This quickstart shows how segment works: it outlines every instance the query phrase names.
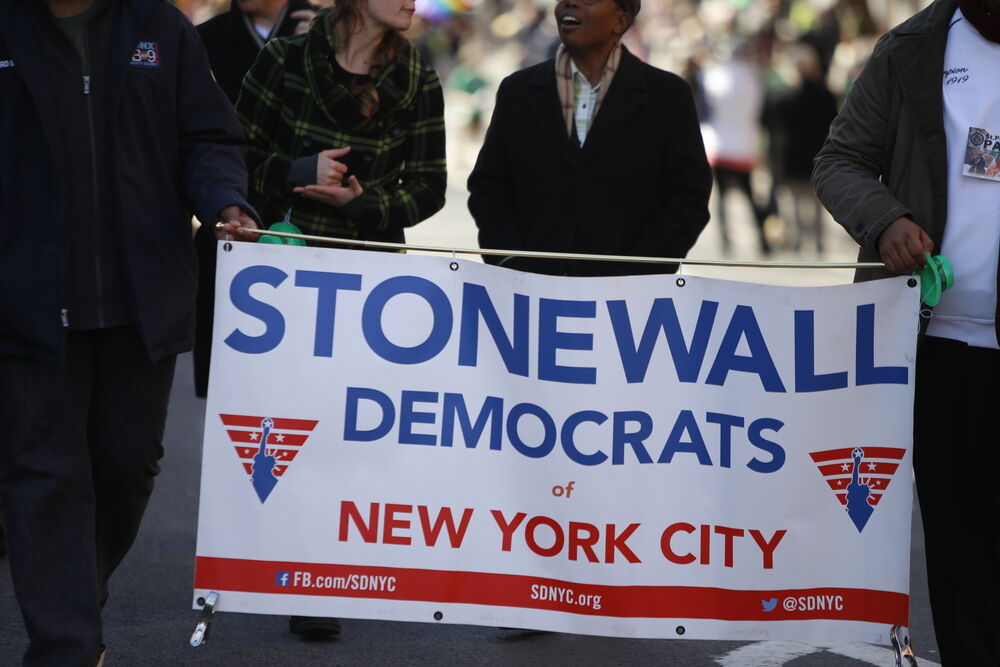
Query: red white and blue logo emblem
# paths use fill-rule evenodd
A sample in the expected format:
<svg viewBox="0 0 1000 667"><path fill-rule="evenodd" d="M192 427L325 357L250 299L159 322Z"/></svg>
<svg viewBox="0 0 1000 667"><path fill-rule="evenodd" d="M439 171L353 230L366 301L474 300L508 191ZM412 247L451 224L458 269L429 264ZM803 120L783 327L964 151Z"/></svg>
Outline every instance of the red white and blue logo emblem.
<svg viewBox="0 0 1000 667"><path fill-rule="evenodd" d="M905 453L904 449L886 447L866 446L809 453L820 472L858 530L862 532L886 490Z"/></svg>
<svg viewBox="0 0 1000 667"><path fill-rule="evenodd" d="M318 420L312 420L221 414L220 419L227 428L227 433L261 502L265 501L303 447L309 435L318 424Z"/></svg>
<svg viewBox="0 0 1000 667"><path fill-rule="evenodd" d="M159 45L157 41L140 41L134 51L129 64L132 66L155 68L159 68L161 64Z"/></svg>

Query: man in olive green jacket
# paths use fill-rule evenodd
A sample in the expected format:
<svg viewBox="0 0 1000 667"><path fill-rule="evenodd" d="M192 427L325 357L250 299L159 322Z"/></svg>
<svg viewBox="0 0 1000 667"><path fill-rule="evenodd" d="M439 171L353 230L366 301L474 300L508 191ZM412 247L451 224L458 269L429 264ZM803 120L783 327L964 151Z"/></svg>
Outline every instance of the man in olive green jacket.
<svg viewBox="0 0 1000 667"><path fill-rule="evenodd" d="M998 439L988 417L996 411L996 393L982 390L1000 374L1000 348L996 313L998 250L1000 246L1000 65L1000 0L938 0L882 38L852 89L816 161L813 175L820 200L860 245L859 261L885 263L885 269L859 269L856 278L862 280L905 274L923 267L926 252L946 254L955 268L955 284L926 319L926 333L918 346L914 416L914 468L924 527L929 585L937 640L944 665L1000 666L1000 491L992 467L982 462Z"/></svg>

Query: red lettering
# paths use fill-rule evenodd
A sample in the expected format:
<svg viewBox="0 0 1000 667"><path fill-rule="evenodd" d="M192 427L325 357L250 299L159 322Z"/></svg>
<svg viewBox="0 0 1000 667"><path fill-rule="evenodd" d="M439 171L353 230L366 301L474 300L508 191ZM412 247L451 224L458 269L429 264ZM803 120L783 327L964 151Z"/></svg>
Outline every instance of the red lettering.
<svg viewBox="0 0 1000 667"><path fill-rule="evenodd" d="M540 516L536 516L529 520L525 529L525 540L529 548L535 553L544 557L551 557L557 555L563 548L565 540L561 526L554 520L548 517ZM539 525L544 525L550 528L554 534L553 546L546 548L541 547L535 538L535 531Z"/></svg>
<svg viewBox="0 0 1000 667"><path fill-rule="evenodd" d="M776 548L787 532L788 531L783 529L776 531L770 540L765 540L762 533L756 530L751 529L749 533L761 550L764 569L773 569L773 554Z"/></svg>
<svg viewBox="0 0 1000 667"><path fill-rule="evenodd" d="M427 546L435 546L442 527L446 527L451 548L460 548L473 513L473 509L469 508L464 509L460 524L456 530L452 509L446 507L439 510L436 520L431 524L427 506L418 506L418 513L421 526Z"/></svg>
<svg viewBox="0 0 1000 667"><path fill-rule="evenodd" d="M743 529L731 528L720 526L716 526L714 531L718 534L724 536L724 565L729 568L733 567L733 545L735 537L743 537L745 532Z"/></svg>
<svg viewBox="0 0 1000 667"><path fill-rule="evenodd" d="M393 532L397 529L409 529L410 523L409 519L398 519L394 516L398 513L404 513L408 514L412 512L412 505L392 504L386 504L386 509L385 520L383 526L383 543L387 544L406 545L411 544L411 538L407 536L396 536Z"/></svg>
<svg viewBox="0 0 1000 667"><path fill-rule="evenodd" d="M570 522L568 530L569 538L569 560L577 561L577 550L582 548L589 562L600 562L594 551L593 546L600 540L600 532L598 528L592 524L579 522ZM587 538L581 537L582 532L587 533Z"/></svg>
<svg viewBox="0 0 1000 667"><path fill-rule="evenodd" d="M526 513L520 512L515 515L511 522L507 522L501 511L497 510L491 510L491 514L496 522L502 533L502 551L510 551L513 533L519 526L526 516Z"/></svg>
<svg viewBox="0 0 1000 667"><path fill-rule="evenodd" d="M672 537L678 532L692 533L696 530L693 525L686 523L678 523L668 526L661 535L660 541L661 551L666 558L670 561L677 564L688 564L696 560L695 556L689 553L684 555L680 555L673 551L671 544Z"/></svg>
<svg viewBox="0 0 1000 667"><path fill-rule="evenodd" d="M627 546L626 542L640 525L637 523L632 523L624 531L617 536L615 534L616 526L613 524L606 524L605 562L610 563L615 563L615 551L619 551L629 563L637 563L641 562L634 552Z"/></svg>
<svg viewBox="0 0 1000 667"><path fill-rule="evenodd" d="M700 563L704 565L709 565L711 560L711 526L703 524L700 527Z"/></svg>
<svg viewBox="0 0 1000 667"><path fill-rule="evenodd" d="M371 503L369 521L365 523L354 503L349 501L341 501L339 541L348 541L349 521L353 522L363 540L367 543L373 543L377 542L379 515L379 503Z"/></svg>

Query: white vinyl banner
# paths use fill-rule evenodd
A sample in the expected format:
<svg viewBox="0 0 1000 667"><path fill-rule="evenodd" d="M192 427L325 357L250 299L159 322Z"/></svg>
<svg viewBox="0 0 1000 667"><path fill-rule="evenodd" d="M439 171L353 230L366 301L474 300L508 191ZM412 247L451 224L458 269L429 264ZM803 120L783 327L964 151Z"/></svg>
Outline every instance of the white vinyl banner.
<svg viewBox="0 0 1000 667"><path fill-rule="evenodd" d="M779 287L675 275L598 278L553 277L515 272L460 259L233 242L220 249L211 382L206 416L194 598L218 591L217 610L475 624L614 636L888 642L891 625L907 625L908 607L913 382L919 295L903 278L823 288Z"/></svg>

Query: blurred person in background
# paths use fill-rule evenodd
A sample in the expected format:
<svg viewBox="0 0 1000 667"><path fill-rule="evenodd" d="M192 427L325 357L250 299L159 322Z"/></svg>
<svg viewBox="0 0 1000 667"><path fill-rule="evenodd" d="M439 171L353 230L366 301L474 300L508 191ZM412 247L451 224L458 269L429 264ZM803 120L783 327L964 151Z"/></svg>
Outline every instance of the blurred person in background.
<svg viewBox="0 0 1000 667"><path fill-rule="evenodd" d="M770 131L771 172L775 183L782 217L788 228L794 230L793 248L798 251L810 236L818 254L824 251L821 207L811 183L813 160L825 142L831 123L837 114L837 100L824 82L822 66L815 49L806 44L794 44L783 48L783 57L793 65L799 81L791 88L780 93L770 106L765 123Z"/></svg>
<svg viewBox="0 0 1000 667"><path fill-rule="evenodd" d="M815 163L814 178L820 200L860 245L860 262L885 262L885 268L858 269L856 280L908 274L925 266L925 252L946 254L954 269L954 285L921 323L927 328L917 347L913 436L913 464L924 530L930 600L938 646L944 667L1000 666L1000 495L992 466L984 464L998 439L990 416L996 409L996 395L990 388L1000 372L1000 314L998 310L998 250L1000 246L1000 178L973 171L969 153L996 142L1000 133L1000 0L938 0L882 37L849 94Z"/></svg>
<svg viewBox="0 0 1000 667"><path fill-rule="evenodd" d="M207 51L214 76L232 103L236 103L244 76L253 64L264 45L271 38L289 36L307 31L310 20L315 16L317 8L306 0L233 0L229 11L220 14L197 26Z"/></svg>
<svg viewBox="0 0 1000 667"><path fill-rule="evenodd" d="M761 161L762 125L765 96L764 81L758 68L752 60L753 46L749 40L741 39L734 45L721 44L717 46L714 58L704 66L701 75L701 88L705 102L705 116L702 129L707 155L713 170L717 187L717 217L723 250L728 251L731 246L729 223L726 202L726 194L734 189L742 193L750 206L758 237L760 253L770 254L771 245L765 233L765 222L770 212L770 206L759 205L755 198L750 175Z"/></svg>
<svg viewBox="0 0 1000 667"><path fill-rule="evenodd" d="M437 75L400 33L410 28L414 10L413 0L340 0L331 8L318 13L306 34L268 41L245 78L236 108L251 145L248 152L251 197L265 221L289 220L306 234L405 243L404 230L424 220L443 208L447 183L442 89ZM290 618L290 631L304 635L333 636L341 630L336 619L296 617Z"/></svg>
<svg viewBox="0 0 1000 667"><path fill-rule="evenodd" d="M639 0L561 0L554 9L561 42L556 57L508 76L498 89L494 113L475 167L468 180L470 209L478 228L481 248L671 257L684 257L707 222L712 177L705 155L691 91L683 79L641 62L620 43L639 11ZM486 262L506 267L557 275L614 275L674 272L677 267L671 264L575 261L484 256Z"/></svg>
<svg viewBox="0 0 1000 667"><path fill-rule="evenodd" d="M246 194L243 136L232 107L212 79L204 47L191 24L176 7L162 0L10 0L0 3L0 303L0 508L4 518L13 586L29 638L24 665L92 666L104 660L102 609L109 596L109 579L132 547L157 476L176 355L190 349L193 337L196 260L191 238L191 212L208 225L224 220L219 236L254 238L245 228L257 227Z"/></svg>

